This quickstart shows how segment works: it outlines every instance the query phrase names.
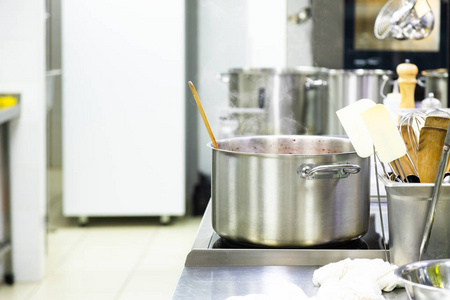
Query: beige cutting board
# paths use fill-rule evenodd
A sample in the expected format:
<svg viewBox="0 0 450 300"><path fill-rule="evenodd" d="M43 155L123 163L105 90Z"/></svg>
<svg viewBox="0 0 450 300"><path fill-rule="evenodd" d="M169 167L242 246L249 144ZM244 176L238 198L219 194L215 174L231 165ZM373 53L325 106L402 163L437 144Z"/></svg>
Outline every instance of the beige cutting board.
<svg viewBox="0 0 450 300"><path fill-rule="evenodd" d="M443 147L447 129L428 127L423 127L420 132L419 148L418 155L418 168L419 176L421 183L434 183L440 159ZM448 171L450 165L447 165L446 172Z"/></svg>

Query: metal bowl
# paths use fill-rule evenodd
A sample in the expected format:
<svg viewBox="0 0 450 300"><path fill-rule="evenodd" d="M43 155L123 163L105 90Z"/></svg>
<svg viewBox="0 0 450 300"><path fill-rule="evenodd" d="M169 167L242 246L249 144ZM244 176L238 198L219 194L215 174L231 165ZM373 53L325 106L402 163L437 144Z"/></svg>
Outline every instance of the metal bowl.
<svg viewBox="0 0 450 300"><path fill-rule="evenodd" d="M405 288L410 299L419 300L435 300L450 299L450 259L446 259L444 260L433 260L416 262L404 265L398 268L395 272L396 275L402 279L405 284Z"/></svg>

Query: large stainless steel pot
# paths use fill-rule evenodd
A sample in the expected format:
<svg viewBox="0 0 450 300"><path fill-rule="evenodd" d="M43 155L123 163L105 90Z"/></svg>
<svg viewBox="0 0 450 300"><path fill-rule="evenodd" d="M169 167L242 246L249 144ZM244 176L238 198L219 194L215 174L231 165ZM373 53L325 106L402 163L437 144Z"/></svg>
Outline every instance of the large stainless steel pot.
<svg viewBox="0 0 450 300"><path fill-rule="evenodd" d="M444 108L448 107L448 93L447 89L448 73L446 69L437 69L433 70L426 70L421 73L425 78L425 95L428 95L429 93L433 93L435 98L440 100Z"/></svg>
<svg viewBox="0 0 450 300"><path fill-rule="evenodd" d="M212 196L213 228L220 236L237 242L276 247L304 247L351 240L364 235L368 229L369 221L369 193L370 167L368 158L359 158L348 139L324 136L304 136L263 136L231 138L218 141L219 149L212 148Z"/></svg>
<svg viewBox="0 0 450 300"><path fill-rule="evenodd" d="M336 111L353 103L363 98L370 99L377 103L382 103L382 95L389 93L386 82L393 78L393 72L389 70L376 69L374 70L364 69L346 70L334 69L329 70L328 85L328 100L329 104L328 117L329 120L327 132L331 135L345 135L345 132L336 115Z"/></svg>
<svg viewBox="0 0 450 300"><path fill-rule="evenodd" d="M249 124L249 116L239 120L240 124L245 121L249 126L251 134L325 134L328 126L326 115L328 111L326 78L328 73L328 69L312 67L297 67L289 69L257 68L239 68L231 69L226 73L221 75L221 79L229 84L229 106L239 108L257 108L264 109L265 114L255 116L255 122L263 125L258 127L258 131L254 132L254 127ZM240 125L238 135L248 135L247 129Z"/></svg>

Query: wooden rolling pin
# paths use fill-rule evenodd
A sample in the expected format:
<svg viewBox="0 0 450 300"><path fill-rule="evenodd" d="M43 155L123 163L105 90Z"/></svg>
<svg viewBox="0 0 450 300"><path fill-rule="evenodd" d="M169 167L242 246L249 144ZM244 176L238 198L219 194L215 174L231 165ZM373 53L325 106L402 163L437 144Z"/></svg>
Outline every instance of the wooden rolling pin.
<svg viewBox="0 0 450 300"><path fill-rule="evenodd" d="M416 77L418 70L417 66L409 62L409 60L406 60L405 63L399 64L396 69L397 73L399 76L398 81L401 97L400 108L404 108L408 109L415 108L415 99L414 94L417 81Z"/></svg>

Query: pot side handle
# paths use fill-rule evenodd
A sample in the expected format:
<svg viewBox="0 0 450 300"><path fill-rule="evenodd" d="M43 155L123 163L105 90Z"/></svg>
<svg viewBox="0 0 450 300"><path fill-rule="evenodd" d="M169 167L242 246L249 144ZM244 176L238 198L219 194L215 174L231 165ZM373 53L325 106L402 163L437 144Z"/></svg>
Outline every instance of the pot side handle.
<svg viewBox="0 0 450 300"><path fill-rule="evenodd" d="M298 167L297 172L299 176L303 179L340 179L349 177L352 174L356 174L360 172L361 168L360 166L355 164L346 163L344 164L326 164L322 165L312 164L303 164Z"/></svg>
<svg viewBox="0 0 450 300"><path fill-rule="evenodd" d="M417 83L420 87L424 87L425 88L427 84L426 85L427 79L427 77L425 76L421 76L417 79Z"/></svg>
<svg viewBox="0 0 450 300"><path fill-rule="evenodd" d="M224 83L229 83L230 79L230 74L228 73L219 73L221 74L217 74L216 76L218 80L223 82Z"/></svg>
<svg viewBox="0 0 450 300"><path fill-rule="evenodd" d="M324 80L320 79L315 80L308 77L306 77L306 79L305 86L306 90L310 90L322 87L324 87L328 86L328 82Z"/></svg>

